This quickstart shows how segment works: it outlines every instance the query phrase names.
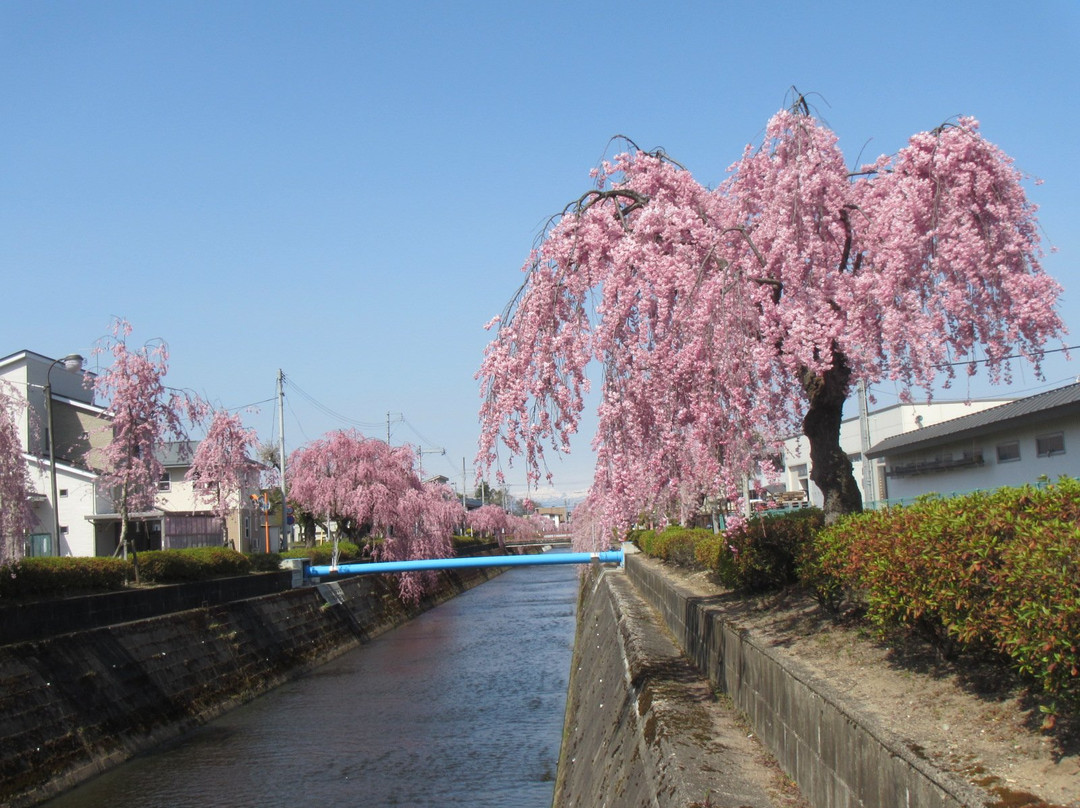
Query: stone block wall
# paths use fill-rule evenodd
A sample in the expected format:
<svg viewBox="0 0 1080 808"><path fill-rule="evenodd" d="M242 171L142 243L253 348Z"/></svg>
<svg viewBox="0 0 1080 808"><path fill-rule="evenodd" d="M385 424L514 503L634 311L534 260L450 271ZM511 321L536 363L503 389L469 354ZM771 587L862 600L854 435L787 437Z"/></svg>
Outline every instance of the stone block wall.
<svg viewBox="0 0 1080 808"><path fill-rule="evenodd" d="M0 804L14 808L36 804L59 792L262 693L399 624L441 601L499 574L497 569L481 569L440 573L437 593L415 606L401 603L392 580L384 577L353 577L333 583L340 597L329 601L318 587L306 587L250 599L208 605L141 620L0 646Z"/></svg>
<svg viewBox="0 0 1080 808"><path fill-rule="evenodd" d="M0 605L0 645L31 640L151 617L197 607L260 596L286 590L291 586L291 572L278 572L220 578L213 580L64 598L50 601L20 602Z"/></svg>

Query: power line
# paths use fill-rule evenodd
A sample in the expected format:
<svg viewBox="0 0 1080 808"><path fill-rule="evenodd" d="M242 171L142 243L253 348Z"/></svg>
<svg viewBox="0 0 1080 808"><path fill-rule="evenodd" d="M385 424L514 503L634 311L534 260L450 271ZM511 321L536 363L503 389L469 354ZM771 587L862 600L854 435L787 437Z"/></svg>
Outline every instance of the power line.
<svg viewBox="0 0 1080 808"><path fill-rule="evenodd" d="M940 368L953 367L974 364L981 364L988 363L992 360L986 359L973 359L961 360L935 365L934 368ZM1080 346L1073 345L1060 348L1047 350L1039 352L1041 357L1048 354L1065 352L1078 349ZM1007 361L1013 359L1028 358L1021 354L1014 354L1009 356L1001 357L999 361Z"/></svg>
<svg viewBox="0 0 1080 808"><path fill-rule="evenodd" d="M355 419L337 412L320 402L297 385L290 377L285 377L288 384L307 401L322 413L342 422L355 426L367 429L381 428L383 424L380 422L368 422Z"/></svg>

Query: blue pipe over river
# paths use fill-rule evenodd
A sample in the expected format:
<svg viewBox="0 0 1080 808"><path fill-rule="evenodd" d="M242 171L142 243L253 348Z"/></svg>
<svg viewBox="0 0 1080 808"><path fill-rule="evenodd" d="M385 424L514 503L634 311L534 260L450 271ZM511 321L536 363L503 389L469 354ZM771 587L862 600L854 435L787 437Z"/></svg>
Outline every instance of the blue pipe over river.
<svg viewBox="0 0 1080 808"><path fill-rule="evenodd" d="M532 566L562 564L581 564L593 562L622 564L624 557L622 550L591 553L553 553L525 555L475 556L469 557L347 564L341 564L334 568L327 566L310 566L304 573L309 576L320 577L336 573L344 575L359 574L399 573L406 572L500 566Z"/></svg>

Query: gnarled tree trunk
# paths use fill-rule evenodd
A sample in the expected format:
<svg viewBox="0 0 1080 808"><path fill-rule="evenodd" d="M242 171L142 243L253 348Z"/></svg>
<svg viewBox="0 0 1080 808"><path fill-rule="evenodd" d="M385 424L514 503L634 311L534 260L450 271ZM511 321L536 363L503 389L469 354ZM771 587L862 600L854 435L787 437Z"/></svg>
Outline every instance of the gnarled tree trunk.
<svg viewBox="0 0 1080 808"><path fill-rule="evenodd" d="M862 512L862 495L855 481L852 464L840 444L840 430L843 414L843 406L850 390L851 373L844 355L834 350L832 367L824 373L816 374L807 371L803 372L802 384L809 406L803 421L804 433L809 443L811 468L810 477L822 492L825 523L831 524L844 514Z"/></svg>

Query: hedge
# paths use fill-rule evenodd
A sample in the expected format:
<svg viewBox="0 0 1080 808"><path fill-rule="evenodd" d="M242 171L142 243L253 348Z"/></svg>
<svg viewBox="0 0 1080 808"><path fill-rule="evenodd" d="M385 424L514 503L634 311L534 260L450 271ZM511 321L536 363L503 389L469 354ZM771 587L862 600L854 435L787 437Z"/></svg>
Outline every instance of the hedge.
<svg viewBox="0 0 1080 808"><path fill-rule="evenodd" d="M1018 672L1032 679L1049 695L1080 704L1080 481L1064 477L1056 484L1010 488L947 499L927 498L906 507L851 516L817 535L812 556L805 568L805 578L823 602L835 605L844 599L866 609L867 618L882 631L902 626L921 632L949 656L966 650L1004 654Z"/></svg>
<svg viewBox="0 0 1080 808"><path fill-rule="evenodd" d="M740 525L725 532L723 545L718 549L715 570L720 581L731 588L751 593L780 589L798 582L800 569L808 557L814 536L824 523L823 511L816 508L795 509L781 514L768 514L752 517Z"/></svg>
<svg viewBox="0 0 1080 808"><path fill-rule="evenodd" d="M799 568L807 553L813 534L824 522L820 509L800 509L783 513L751 517L740 528L733 528L720 535L708 530L671 526L660 532L649 530L633 530L629 536L646 555L683 566L693 566L713 571L724 586L747 592L757 592L779 589L797 582Z"/></svg>
<svg viewBox="0 0 1080 808"><path fill-rule="evenodd" d="M331 563L333 551L333 542L319 543L313 547L295 547L282 553L281 558L305 558L310 559L312 565L324 566ZM339 562L354 561L361 560L361 548L355 543L341 539L338 543L339 551Z"/></svg>
<svg viewBox="0 0 1080 808"><path fill-rule="evenodd" d="M0 566L0 599L47 597L62 597L94 591L121 590L132 573L130 562L114 558L35 557Z"/></svg>
<svg viewBox="0 0 1080 808"><path fill-rule="evenodd" d="M252 564L246 556L232 549L221 547L200 547L175 550L147 551L138 554L137 561L141 581L157 583L177 583L204 580L212 578L246 574L251 572Z"/></svg>

